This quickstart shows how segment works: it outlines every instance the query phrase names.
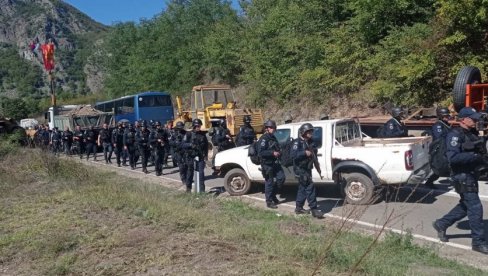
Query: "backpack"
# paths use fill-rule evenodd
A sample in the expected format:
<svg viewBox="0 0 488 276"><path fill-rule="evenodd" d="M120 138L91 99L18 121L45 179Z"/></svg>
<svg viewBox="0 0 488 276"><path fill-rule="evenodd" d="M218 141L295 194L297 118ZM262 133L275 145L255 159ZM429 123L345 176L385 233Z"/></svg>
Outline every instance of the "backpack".
<svg viewBox="0 0 488 276"><path fill-rule="evenodd" d="M257 144L261 141L259 140L254 142L249 146L248 151L248 155L250 158L252 163L256 165L260 165L261 163L261 161L258 155L258 150L257 148L259 144Z"/></svg>
<svg viewBox="0 0 488 276"><path fill-rule="evenodd" d="M283 167L289 167L293 165L293 159L291 155L292 148L293 142L294 144L295 139L289 139L283 146L282 144L281 151L280 162Z"/></svg>
<svg viewBox="0 0 488 276"><path fill-rule="evenodd" d="M432 142L432 143L429 147L429 161L432 171L436 174L440 176L450 176L450 168L446 153L447 151L446 141L444 137L442 137Z"/></svg>

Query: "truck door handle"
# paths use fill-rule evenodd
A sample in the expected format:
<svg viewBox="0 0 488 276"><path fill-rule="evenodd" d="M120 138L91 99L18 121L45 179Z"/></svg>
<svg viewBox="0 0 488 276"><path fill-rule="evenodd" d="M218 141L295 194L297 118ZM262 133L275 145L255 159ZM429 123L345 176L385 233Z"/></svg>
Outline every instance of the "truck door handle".
<svg viewBox="0 0 488 276"><path fill-rule="evenodd" d="M323 155L321 154L317 154L317 157L321 157Z"/></svg>

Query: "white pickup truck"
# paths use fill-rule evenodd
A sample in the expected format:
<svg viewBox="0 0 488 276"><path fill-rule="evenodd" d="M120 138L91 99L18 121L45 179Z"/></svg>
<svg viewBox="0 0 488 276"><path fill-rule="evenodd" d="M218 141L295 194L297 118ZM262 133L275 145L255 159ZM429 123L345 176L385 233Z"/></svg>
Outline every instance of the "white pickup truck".
<svg viewBox="0 0 488 276"><path fill-rule="evenodd" d="M347 202L351 204L367 204L377 200L376 193L382 185L397 184L419 184L430 173L429 160L429 146L431 142L431 137L414 137L379 139L374 139L363 135L359 122L354 119L333 119L335 120L309 121L314 127L313 141L318 145L318 157L323 178L319 176L317 170L313 169L313 183L331 183L339 186ZM252 183L264 183L264 179L260 170L260 166L253 164L248 156L248 146L243 146L218 153L215 158L215 168L224 178L224 186L231 195L244 195L250 190ZM280 144L284 144L290 139L298 137L298 129L304 122L279 125L275 134ZM286 175L286 183L297 183L292 167L283 169Z"/></svg>

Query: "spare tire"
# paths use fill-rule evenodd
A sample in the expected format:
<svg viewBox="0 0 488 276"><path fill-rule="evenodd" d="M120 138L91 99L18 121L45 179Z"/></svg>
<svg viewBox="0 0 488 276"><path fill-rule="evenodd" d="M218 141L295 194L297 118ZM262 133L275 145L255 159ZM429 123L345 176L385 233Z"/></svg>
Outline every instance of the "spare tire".
<svg viewBox="0 0 488 276"><path fill-rule="evenodd" d="M454 85L452 94L453 96L453 101L456 112L459 112L466 104L466 84L470 84L481 83L481 75L480 71L477 67L471 66L466 66L461 69L457 75Z"/></svg>

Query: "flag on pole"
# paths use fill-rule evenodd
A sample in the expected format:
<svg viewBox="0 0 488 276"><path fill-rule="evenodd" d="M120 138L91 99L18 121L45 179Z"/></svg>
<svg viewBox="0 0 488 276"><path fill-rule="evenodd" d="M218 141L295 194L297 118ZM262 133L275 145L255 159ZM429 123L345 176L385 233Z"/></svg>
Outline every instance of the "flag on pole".
<svg viewBox="0 0 488 276"><path fill-rule="evenodd" d="M54 44L52 41L45 44L41 45L42 54L44 65L44 67L46 71L50 71L53 70L55 65L54 60Z"/></svg>

